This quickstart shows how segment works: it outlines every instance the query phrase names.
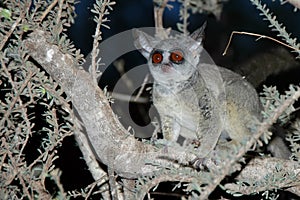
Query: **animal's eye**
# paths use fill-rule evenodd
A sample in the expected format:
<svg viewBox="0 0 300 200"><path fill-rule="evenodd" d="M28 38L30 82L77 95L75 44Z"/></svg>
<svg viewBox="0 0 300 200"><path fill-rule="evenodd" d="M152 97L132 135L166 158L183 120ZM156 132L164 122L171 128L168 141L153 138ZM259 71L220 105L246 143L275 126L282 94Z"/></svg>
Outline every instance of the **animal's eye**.
<svg viewBox="0 0 300 200"><path fill-rule="evenodd" d="M177 50L172 52L171 51L170 60L174 63L179 64L183 62L184 58L183 53L181 51Z"/></svg>
<svg viewBox="0 0 300 200"><path fill-rule="evenodd" d="M157 51L158 52L154 52L152 55L152 63L157 64L161 63L163 59L163 57L162 53Z"/></svg>

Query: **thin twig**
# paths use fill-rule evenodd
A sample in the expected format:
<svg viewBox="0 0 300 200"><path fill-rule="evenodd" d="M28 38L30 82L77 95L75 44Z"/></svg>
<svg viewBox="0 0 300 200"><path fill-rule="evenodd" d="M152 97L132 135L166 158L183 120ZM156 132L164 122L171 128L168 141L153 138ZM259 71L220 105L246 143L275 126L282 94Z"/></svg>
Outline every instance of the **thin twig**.
<svg viewBox="0 0 300 200"><path fill-rule="evenodd" d="M112 94L112 98L115 99L122 101L128 102L143 103L147 103L149 101L148 98L144 97L141 97L133 96L125 94L113 92ZM131 99L134 98L134 100Z"/></svg>
<svg viewBox="0 0 300 200"><path fill-rule="evenodd" d="M134 102L138 102L137 101L140 97L145 88L146 85L149 79L149 74L147 74L144 79L142 84L138 92L138 93L134 99Z"/></svg>
<svg viewBox="0 0 300 200"><path fill-rule="evenodd" d="M5 36L0 43L0 51L2 50L5 45L7 41L10 37L14 31L21 21L23 19L24 19L26 12L30 7L31 5L31 3L29 3L26 8L22 11L21 12L20 16L16 19L14 23L11 27L9 31L7 32Z"/></svg>
<svg viewBox="0 0 300 200"><path fill-rule="evenodd" d="M59 25L60 24L63 7L63 4L64 0L59 0L59 4L58 2L59 7L57 13L56 24Z"/></svg>
<svg viewBox="0 0 300 200"><path fill-rule="evenodd" d="M168 37L168 33L164 30L163 23L163 13L166 7L169 0L164 0L162 4L158 6L154 6L154 15L156 31L156 35L162 39L166 38Z"/></svg>
<svg viewBox="0 0 300 200"><path fill-rule="evenodd" d="M43 13L41 17L39 18L39 22L42 22L43 20L54 7L57 3L58 1L59 0L54 0L47 8Z"/></svg>
<svg viewBox="0 0 300 200"><path fill-rule="evenodd" d="M58 187L59 192L62 197L60 198L64 199L68 199L66 197L66 192L65 194L64 188L60 180L61 172L58 168L56 169L55 169L51 172L50 172L52 180L54 180L54 183L55 181L57 187Z"/></svg>
<svg viewBox="0 0 300 200"><path fill-rule="evenodd" d="M123 59L119 60L118 60L113 63L115 67L119 73L121 78L121 80L123 80L128 89L132 90L136 88L133 88L133 80L128 77L125 70L125 63Z"/></svg>
<svg viewBox="0 0 300 200"><path fill-rule="evenodd" d="M114 92L112 93L112 97L119 100L129 102L143 103L147 103L148 102L148 98L142 97L140 97L149 79L149 74L147 74L144 79L141 87L139 90L137 95L135 96ZM125 72L124 60L118 60L113 63L115 67L119 73L122 78L121 79L125 84L130 91L134 90L133 85L132 79L129 78Z"/></svg>
<svg viewBox="0 0 300 200"><path fill-rule="evenodd" d="M2 167L4 167L4 163L6 159L7 155L7 152L2 154L2 158L0 164L0 171L2 171ZM2 145L1 148L2 150Z"/></svg>
<svg viewBox="0 0 300 200"><path fill-rule="evenodd" d="M168 0L164 0L162 4L158 6L155 6L154 9L155 23L155 27L158 28L163 28L163 13L166 6L167 6Z"/></svg>
<svg viewBox="0 0 300 200"><path fill-rule="evenodd" d="M293 47L289 45L288 45L285 43L273 38L268 36L255 33L248 32L232 31L231 36L230 34L229 40L224 51L222 55L226 55L228 49L232 40L233 34L242 34L258 37L257 40L261 39L262 38L268 39L276 42L282 45L294 50L299 51L299 49Z"/></svg>
<svg viewBox="0 0 300 200"><path fill-rule="evenodd" d="M35 74L36 73L30 72L26 78L23 83L20 87L19 89L15 86L11 76L2 58L2 54L0 58L1 62L1 65L7 75L10 82L15 92L16 93L14 97L11 101L9 108L8 108L0 122L0 126L3 126L4 122L9 119L8 118L17 102L18 101L22 107L22 102L20 98L21 93L23 92L28 85L28 84L31 79ZM28 126L28 131L30 127L30 123L26 121ZM26 113L24 109L23 111L25 113Z"/></svg>
<svg viewBox="0 0 300 200"><path fill-rule="evenodd" d="M29 192L25 182L22 176L21 175L22 172L20 171L19 164L15 159L12 152L7 143L5 138L3 137L1 142L6 150L9 159L13 168L13 172L10 174L14 174L14 178L16 175L19 180L22 187L24 193L28 198L30 200L34 199L33 198L31 194Z"/></svg>
<svg viewBox="0 0 300 200"><path fill-rule="evenodd" d="M197 179L191 175L192 176L173 174L167 174L163 175L160 175L155 177L149 181L144 184L139 190L137 194L136 199L144 199L145 196L149 193L151 189L159 184L159 183L164 182L197 182Z"/></svg>
<svg viewBox="0 0 300 200"><path fill-rule="evenodd" d="M183 10L184 8L183 23L183 32L184 36L187 36L188 34L187 25L188 27L188 15L189 17L188 12L188 5L189 1L188 0L184 0L183 6L184 6Z"/></svg>
<svg viewBox="0 0 300 200"><path fill-rule="evenodd" d="M115 173L113 169L109 167L108 167L109 183L111 196L112 198L112 200L117 200L118 198L118 191L117 186L118 188L116 181Z"/></svg>
<svg viewBox="0 0 300 200"><path fill-rule="evenodd" d="M85 198L85 200L88 200L91 195L93 190L97 184L97 181L95 181L91 186L91 187Z"/></svg>
<svg viewBox="0 0 300 200"><path fill-rule="evenodd" d="M102 36L101 38L102 33L100 29L100 28L105 25L103 24L107 19L103 17L107 14L106 10L110 5L114 5L115 3L116 2L111 2L108 0L104 0L102 3L98 18L97 25L95 31L93 43L92 53L91 54L92 58L91 60L91 64L89 68L89 72L91 75L94 83L97 84L97 79L98 77L97 72L97 68L99 60L99 58L97 61L97 58L99 54L99 50L98 45L99 47L99 41L102 40Z"/></svg>

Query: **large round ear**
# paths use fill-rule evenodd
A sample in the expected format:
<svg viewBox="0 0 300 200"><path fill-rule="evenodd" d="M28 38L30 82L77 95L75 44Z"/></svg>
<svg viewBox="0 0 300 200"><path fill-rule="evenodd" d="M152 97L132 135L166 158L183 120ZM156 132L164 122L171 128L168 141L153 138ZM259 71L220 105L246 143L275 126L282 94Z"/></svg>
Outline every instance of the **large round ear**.
<svg viewBox="0 0 300 200"><path fill-rule="evenodd" d="M194 53L196 54L202 51L203 47L202 46L202 41L204 38L204 31L206 27L207 22L203 22L205 23L199 28L194 31L190 36L191 39L192 37L192 44L190 48L192 52L196 52Z"/></svg>
<svg viewBox="0 0 300 200"><path fill-rule="evenodd" d="M156 39L155 38L137 29L133 29L132 34L133 34L134 42L135 47L139 50L146 59L148 59L150 54L154 47L156 42L155 43Z"/></svg>
<svg viewBox="0 0 300 200"><path fill-rule="evenodd" d="M205 36L204 31L206 27L207 23L206 20L203 25L199 28L194 31L190 36L191 38L199 42L203 42L202 41L204 38L204 34Z"/></svg>

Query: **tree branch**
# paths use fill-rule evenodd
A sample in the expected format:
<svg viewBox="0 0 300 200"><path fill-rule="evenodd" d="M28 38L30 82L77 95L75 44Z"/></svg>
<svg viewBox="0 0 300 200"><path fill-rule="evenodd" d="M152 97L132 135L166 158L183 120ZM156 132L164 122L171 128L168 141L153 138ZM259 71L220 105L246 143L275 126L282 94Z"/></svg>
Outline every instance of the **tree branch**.
<svg viewBox="0 0 300 200"><path fill-rule="evenodd" d="M147 162L158 162L172 164L176 160L180 163L187 163L197 156L186 152L182 149L169 147L167 152L156 148L138 141L131 135L126 130L120 123L112 111L106 98L102 91L92 80L89 74L85 71L78 68L77 63L71 55L62 53L58 46L47 43L47 34L41 30L35 30L24 43L31 57L37 61L50 75L51 77L59 83L65 92L71 99L73 104L84 124L90 142L99 160L107 166L112 168L121 176L128 178L135 178L142 175L150 175L159 168L152 165L148 165Z"/></svg>
<svg viewBox="0 0 300 200"><path fill-rule="evenodd" d="M238 182L256 183L256 185L246 185L248 186L234 184L230 183L225 185L226 189L232 192L238 192L247 195L268 190L279 189L283 189L289 191L298 195L300 194L300 179L299 175L300 171L300 167L298 163L293 161L275 158L256 158L250 161L250 162L241 172L237 177ZM285 174L285 178L275 179L269 175L274 174L276 177L276 173ZM267 181L272 181L272 185ZM279 177L283 177L280 174ZM281 168L278 167L281 166Z"/></svg>
<svg viewBox="0 0 300 200"><path fill-rule="evenodd" d="M154 4L154 15L156 31L156 36L157 36L162 39L168 38L169 32L170 34L170 29L164 29L163 22L163 14L166 7L171 7L168 5L168 1L170 0L162 0L161 4Z"/></svg>

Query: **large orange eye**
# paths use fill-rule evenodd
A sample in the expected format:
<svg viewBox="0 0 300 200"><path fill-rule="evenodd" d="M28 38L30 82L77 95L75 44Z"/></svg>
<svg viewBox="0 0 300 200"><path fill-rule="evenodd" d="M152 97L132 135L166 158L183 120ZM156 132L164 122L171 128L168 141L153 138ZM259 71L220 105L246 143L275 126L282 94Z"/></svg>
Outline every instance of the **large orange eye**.
<svg viewBox="0 0 300 200"><path fill-rule="evenodd" d="M179 50L171 52L170 59L173 63L179 64L183 62L184 58L183 53L180 51Z"/></svg>
<svg viewBox="0 0 300 200"><path fill-rule="evenodd" d="M161 63L163 59L163 56L161 52L154 52L152 55L152 63L157 64Z"/></svg>

